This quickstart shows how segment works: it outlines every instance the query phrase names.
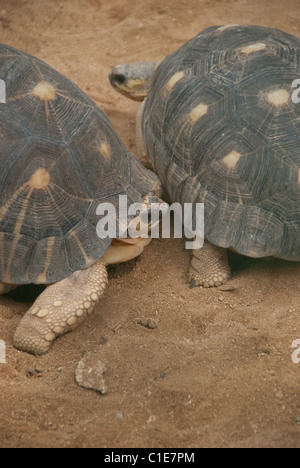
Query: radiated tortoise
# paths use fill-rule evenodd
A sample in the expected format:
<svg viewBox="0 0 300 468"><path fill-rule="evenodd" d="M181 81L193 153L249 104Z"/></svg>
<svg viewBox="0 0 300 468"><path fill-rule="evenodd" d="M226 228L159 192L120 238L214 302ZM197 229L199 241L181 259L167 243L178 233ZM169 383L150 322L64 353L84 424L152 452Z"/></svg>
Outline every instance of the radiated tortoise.
<svg viewBox="0 0 300 468"><path fill-rule="evenodd" d="M295 80L300 79L300 40L284 32L266 27L233 25L206 29L158 64L148 62L120 65L114 68L110 75L111 84L120 92L136 100L144 100L137 115L137 143L139 156L144 163L147 155L173 203L204 203L205 215L205 243L203 249L195 250L189 277L192 285L217 286L226 282L230 274L226 248L250 257L274 257L295 261L300 261L300 103L293 99Z"/></svg>
<svg viewBox="0 0 300 468"><path fill-rule="evenodd" d="M74 328L95 308L107 285L106 265L131 259L139 255L149 239L130 239L111 243L112 239L100 239L95 231L98 222L97 207L104 202L113 204L118 213L120 195L127 195L128 206L135 202L148 202L150 193L154 200L160 186L157 177L149 171L126 149L103 111L71 81L40 60L6 45L0 45L0 77L6 88L6 102L0 105L0 294L6 293L17 286L32 283L49 285L36 301L21 321L14 336L14 345L21 350L39 355L46 352L55 338Z"/></svg>

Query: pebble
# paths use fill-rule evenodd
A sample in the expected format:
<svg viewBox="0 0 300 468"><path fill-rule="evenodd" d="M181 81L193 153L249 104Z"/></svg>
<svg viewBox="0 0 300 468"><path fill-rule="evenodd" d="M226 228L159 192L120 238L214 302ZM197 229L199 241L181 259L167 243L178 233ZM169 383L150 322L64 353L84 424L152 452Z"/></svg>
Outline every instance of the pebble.
<svg viewBox="0 0 300 468"><path fill-rule="evenodd" d="M27 369L25 374L27 378L38 377L42 377L42 375L43 371L39 369L27 368L29 369Z"/></svg>
<svg viewBox="0 0 300 468"><path fill-rule="evenodd" d="M159 321L159 319L157 318L150 318L144 317L140 317L136 319L138 324L145 327L146 328L150 329L154 329L157 328Z"/></svg>
<svg viewBox="0 0 300 468"><path fill-rule="evenodd" d="M106 371L106 366L95 355L89 356L88 355L82 358L77 367L75 374L75 379L78 385L87 389L93 390L103 395L108 392L107 386L104 379L104 375Z"/></svg>

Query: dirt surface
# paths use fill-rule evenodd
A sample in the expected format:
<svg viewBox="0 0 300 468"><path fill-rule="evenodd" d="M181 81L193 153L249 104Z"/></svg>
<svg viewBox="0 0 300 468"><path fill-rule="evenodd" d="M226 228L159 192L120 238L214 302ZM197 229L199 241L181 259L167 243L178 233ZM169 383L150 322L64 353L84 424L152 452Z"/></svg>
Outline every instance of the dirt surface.
<svg viewBox="0 0 300 468"><path fill-rule="evenodd" d="M292 342L299 338L300 265L280 261L232 259L234 274L234 290L217 290L189 289L187 278L190 258L182 240L155 240L139 259L110 269L109 287L96 312L75 331L57 340L49 353L40 359L13 349L12 336L21 318L37 296L39 288L27 287L0 298L0 337L7 345L7 364L0 364L0 447L300 447L300 365L292 362ZM155 0L109 0L0 0L0 41L38 56L69 77L100 104L107 113L126 145L135 152L135 115L138 105L115 93L109 84L107 76L112 66L124 61L159 60L208 26L239 23L272 26L300 37L299 0ZM81 358L88 354L98 357L106 366L105 383L109 391L104 395L79 387L75 382L75 370ZM138 323L141 317L155 319L156 328L150 329Z"/></svg>

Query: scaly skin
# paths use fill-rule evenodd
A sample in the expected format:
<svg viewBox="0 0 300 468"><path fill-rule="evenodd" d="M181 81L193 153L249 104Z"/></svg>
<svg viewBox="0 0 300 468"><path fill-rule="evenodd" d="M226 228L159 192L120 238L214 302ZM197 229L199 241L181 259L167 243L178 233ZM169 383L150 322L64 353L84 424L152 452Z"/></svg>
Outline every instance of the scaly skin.
<svg viewBox="0 0 300 468"><path fill-rule="evenodd" d="M19 350L36 355L42 355L46 353L55 339L77 327L95 308L106 288L108 281L106 266L112 264L130 260L140 255L146 246L150 243L151 239L124 239L114 241L102 258L85 270L77 271L67 278L48 287L38 298L22 319L14 335L14 346ZM0 285L4 291L6 285Z"/></svg>
<svg viewBox="0 0 300 468"><path fill-rule="evenodd" d="M71 277L50 286L41 294L33 305L22 319L14 335L14 346L18 349L32 354L39 355L45 354L49 349L52 343L57 337L66 333L72 330L82 322L94 309L104 292L108 281L106 268L103 260L100 260L92 266L85 270L75 272Z"/></svg>
<svg viewBox="0 0 300 468"><path fill-rule="evenodd" d="M189 280L191 283L191 287L198 286L202 286L206 288L220 286L226 283L230 277L230 268L226 249L214 246L208 242L205 242L203 248L199 249L193 251L193 257L189 274Z"/></svg>

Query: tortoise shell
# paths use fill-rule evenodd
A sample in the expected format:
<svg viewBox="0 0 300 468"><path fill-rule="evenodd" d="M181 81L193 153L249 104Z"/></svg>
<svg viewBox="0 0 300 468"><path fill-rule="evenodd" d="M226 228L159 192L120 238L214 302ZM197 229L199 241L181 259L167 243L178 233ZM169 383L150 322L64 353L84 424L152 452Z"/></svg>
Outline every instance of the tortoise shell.
<svg viewBox="0 0 300 468"><path fill-rule="evenodd" d="M172 200L180 203L203 202L205 210L205 236L212 244L226 248L232 248L241 254L253 257L274 256L290 260L300 260L300 104L295 104L292 99L292 84L300 75L300 40L279 30L261 27L237 26L211 27L198 35L177 51L165 58L155 71L143 112L142 129L146 150L152 161L154 168Z"/></svg>
<svg viewBox="0 0 300 468"><path fill-rule="evenodd" d="M97 205L104 202L113 203L118 214L119 195L127 195L129 204L142 201L142 196L149 193L157 183L156 177L144 168L122 143L104 112L72 82L38 59L5 45L0 45L0 78L6 87L6 102L0 105L0 281L8 284L53 283L67 277L77 270L83 269L100 259L111 243L111 239L100 240L96 232L96 226L99 219L96 214Z"/></svg>

